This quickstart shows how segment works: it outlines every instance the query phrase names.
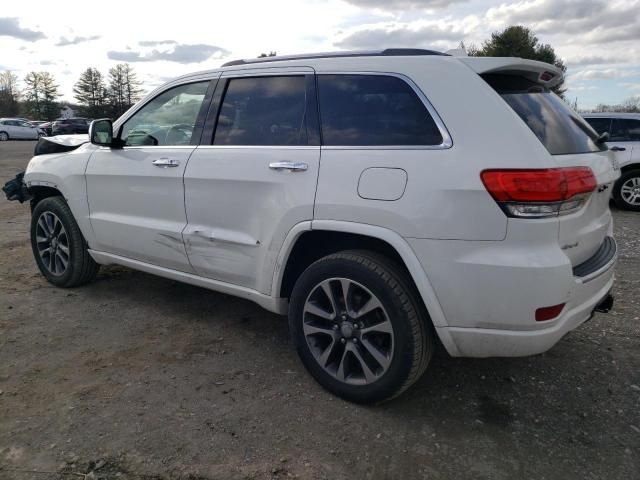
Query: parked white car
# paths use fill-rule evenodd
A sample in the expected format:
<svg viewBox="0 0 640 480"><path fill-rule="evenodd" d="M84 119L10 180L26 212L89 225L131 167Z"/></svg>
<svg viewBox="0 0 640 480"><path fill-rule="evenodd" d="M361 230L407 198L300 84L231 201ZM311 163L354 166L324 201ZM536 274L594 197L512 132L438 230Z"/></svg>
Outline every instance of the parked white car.
<svg viewBox="0 0 640 480"><path fill-rule="evenodd" d="M586 121L600 134L608 134L606 142L610 149L615 152L616 159L620 166L622 173L620 179L614 184L612 195L618 207L630 210L640 211L640 113L591 113L583 115Z"/></svg>
<svg viewBox="0 0 640 480"><path fill-rule="evenodd" d="M77 286L93 280L100 264L116 264L249 299L276 313L288 314L291 334L304 365L320 384L341 397L358 402L379 402L396 396L414 383L428 366L437 338L451 355L473 357L533 355L545 351L598 310L610 309L616 250L609 208L609 192L619 175L611 154L584 120L547 88L559 82L563 72L548 64L515 58L454 57L422 50L388 50L377 52L327 54L231 62L219 69L183 76L157 89L112 124L108 119L91 123L89 144L76 136L60 148L69 152L38 155L31 160L23 178L4 188L11 198L32 197L31 239L36 263L48 281L63 288Z"/></svg>
<svg viewBox="0 0 640 480"><path fill-rule="evenodd" d="M12 139L38 139L39 137L44 135L44 131L33 125L26 120L14 118L0 118L0 141L6 141Z"/></svg>

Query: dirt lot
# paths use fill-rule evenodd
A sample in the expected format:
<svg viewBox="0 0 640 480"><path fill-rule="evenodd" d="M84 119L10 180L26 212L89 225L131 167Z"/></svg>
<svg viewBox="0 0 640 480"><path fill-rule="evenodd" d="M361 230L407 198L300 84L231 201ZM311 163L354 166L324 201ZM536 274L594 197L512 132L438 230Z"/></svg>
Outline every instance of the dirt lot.
<svg viewBox="0 0 640 480"><path fill-rule="evenodd" d="M393 402L372 409L351 405L327 394L307 375L289 345L286 320L242 300L118 267L103 268L95 284L72 290L57 289L47 284L37 271L28 240L29 206L0 200L0 479L261 479L265 478L478 479L640 479L640 214L615 211L616 233L621 252L615 293L617 301L613 314L596 316L544 355L524 359L455 360L440 352L415 387ZM33 148L33 142L0 143L0 178L3 182L24 169Z"/></svg>

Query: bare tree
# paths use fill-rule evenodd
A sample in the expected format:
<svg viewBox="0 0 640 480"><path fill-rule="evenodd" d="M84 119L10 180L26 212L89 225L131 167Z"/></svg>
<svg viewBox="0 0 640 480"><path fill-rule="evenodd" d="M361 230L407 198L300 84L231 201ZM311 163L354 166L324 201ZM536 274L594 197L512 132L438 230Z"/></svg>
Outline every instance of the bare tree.
<svg viewBox="0 0 640 480"><path fill-rule="evenodd" d="M6 71L1 73L0 74L0 117L5 116L14 116L18 114L19 106L20 92L17 85L18 77L10 71Z"/></svg>

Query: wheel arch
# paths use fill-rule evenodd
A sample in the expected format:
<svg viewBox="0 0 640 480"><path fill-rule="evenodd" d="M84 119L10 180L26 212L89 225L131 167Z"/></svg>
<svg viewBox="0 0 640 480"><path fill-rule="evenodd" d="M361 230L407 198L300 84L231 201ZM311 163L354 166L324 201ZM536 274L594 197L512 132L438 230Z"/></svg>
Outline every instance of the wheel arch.
<svg viewBox="0 0 640 480"><path fill-rule="evenodd" d="M622 174L623 174L631 170L640 170L640 163L632 163L624 166L620 169Z"/></svg>
<svg viewBox="0 0 640 480"><path fill-rule="evenodd" d="M353 222L329 220L315 220L297 225L289 232L278 257L271 290L274 297L288 297L295 281L306 267L323 256L342 250L354 248L359 249L369 249L391 257L405 271L415 287L430 317L439 338L450 355L457 355L458 350L446 328L439 328L448 326L444 313L425 270L410 246L399 234L383 227Z"/></svg>
<svg viewBox="0 0 640 480"><path fill-rule="evenodd" d="M64 197L63 193L57 188L52 186L44 185L34 185L28 188L29 194L32 196L31 201L31 212L39 202L46 198L57 196Z"/></svg>

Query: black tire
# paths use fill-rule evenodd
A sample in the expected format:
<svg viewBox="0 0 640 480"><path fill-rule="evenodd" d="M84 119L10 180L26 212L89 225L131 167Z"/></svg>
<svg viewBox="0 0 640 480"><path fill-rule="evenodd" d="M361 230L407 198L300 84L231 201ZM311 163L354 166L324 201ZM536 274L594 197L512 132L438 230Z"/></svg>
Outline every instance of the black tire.
<svg viewBox="0 0 640 480"><path fill-rule="evenodd" d="M290 299L289 324L292 340L303 363L312 376L327 390L342 398L353 402L367 404L383 402L398 396L420 378L429 363L434 347L434 334L429 317L414 287L405 274L396 264L385 257L372 252L352 250L337 253L321 258L306 269L296 282ZM393 346L388 366L375 380L368 383L355 385L341 380L321 365L312 351L303 329L310 324L305 324L305 306L321 283L336 278L347 279L356 283L354 288L365 287L379 302L393 328ZM359 344L351 345L352 348L364 349L362 336ZM337 342L331 341L332 348L340 348ZM344 335L341 327L336 333L339 337ZM359 340L348 337L346 342Z"/></svg>
<svg viewBox="0 0 640 480"><path fill-rule="evenodd" d="M614 185L613 192L613 196L616 206L621 209L635 211L640 211L640 203L633 204L628 202L624 197L622 190L623 185L633 179L636 179L636 184L640 189L640 169L634 169L623 172L621 176ZM640 198L639 196L637 202L640 202Z"/></svg>
<svg viewBox="0 0 640 480"><path fill-rule="evenodd" d="M88 253L88 246L65 200L59 196L44 198L33 208L31 223L31 243L35 260L43 276L51 283L56 286L65 288L76 287L91 282L97 275L99 266ZM42 242L38 242L36 238L41 238L42 230L38 230L38 221L42 218L58 218L66 234L65 246L68 250L67 263L64 269L55 274L51 270L40 253L39 244L42 248Z"/></svg>
<svg viewBox="0 0 640 480"><path fill-rule="evenodd" d="M0 141L8 141L10 138L7 132L1 131L0 132Z"/></svg>

